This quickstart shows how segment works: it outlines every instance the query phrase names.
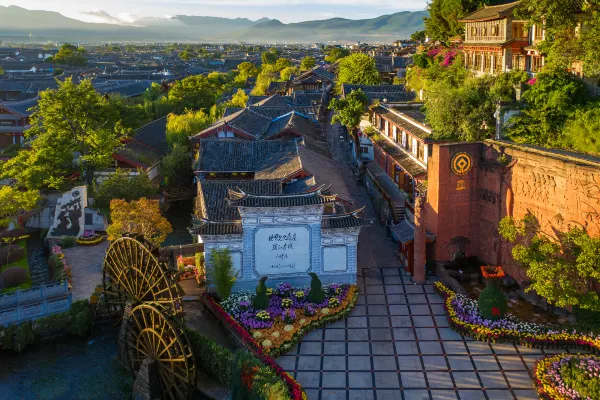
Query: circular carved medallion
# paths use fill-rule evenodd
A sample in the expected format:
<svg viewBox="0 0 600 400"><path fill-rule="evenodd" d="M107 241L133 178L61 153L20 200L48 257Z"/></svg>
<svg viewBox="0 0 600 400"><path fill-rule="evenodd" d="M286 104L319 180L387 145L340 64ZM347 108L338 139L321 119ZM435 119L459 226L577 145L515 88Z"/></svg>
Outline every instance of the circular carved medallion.
<svg viewBox="0 0 600 400"><path fill-rule="evenodd" d="M453 172L457 175L461 176L467 174L471 170L472 166L472 161L470 156L466 152L462 152L454 155L451 162L451 168Z"/></svg>

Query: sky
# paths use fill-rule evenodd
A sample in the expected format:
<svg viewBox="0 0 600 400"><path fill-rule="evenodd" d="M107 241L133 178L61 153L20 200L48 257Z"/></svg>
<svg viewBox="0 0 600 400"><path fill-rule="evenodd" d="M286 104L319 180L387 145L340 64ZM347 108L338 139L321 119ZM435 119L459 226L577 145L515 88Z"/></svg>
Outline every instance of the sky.
<svg viewBox="0 0 600 400"><path fill-rule="evenodd" d="M16 5L29 9L55 11L69 17L89 22L102 22L140 25L148 18L167 18L178 14L226 17L230 18L243 17L255 20L263 17L274 18L286 23L337 17L356 19L370 18L406 10L413 11L425 9L427 0L104 0L100 1L82 0L0 0L0 6Z"/></svg>

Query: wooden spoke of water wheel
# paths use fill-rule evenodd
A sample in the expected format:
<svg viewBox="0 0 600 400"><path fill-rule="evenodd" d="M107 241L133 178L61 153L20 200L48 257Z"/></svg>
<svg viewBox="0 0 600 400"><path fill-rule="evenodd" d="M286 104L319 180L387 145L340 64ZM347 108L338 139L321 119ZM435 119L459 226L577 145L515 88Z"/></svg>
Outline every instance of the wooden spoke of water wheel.
<svg viewBox="0 0 600 400"><path fill-rule="evenodd" d="M108 307L123 312L125 301L130 300L134 303L149 302L159 303L168 308L170 314L178 314L181 310L181 296L176 283L166 271L164 266L151 253L144 245L135 239L126 237L115 240L106 252L103 268L103 283Z"/></svg>
<svg viewBox="0 0 600 400"><path fill-rule="evenodd" d="M128 357L132 371L137 374L142 363L146 359L153 361L156 367L163 399L171 399L176 400L189 399L196 382L196 375L195 362L189 341L179 322L173 318L168 317L163 307L157 304L145 303L135 307L128 316L128 333L126 337L126 344Z"/></svg>

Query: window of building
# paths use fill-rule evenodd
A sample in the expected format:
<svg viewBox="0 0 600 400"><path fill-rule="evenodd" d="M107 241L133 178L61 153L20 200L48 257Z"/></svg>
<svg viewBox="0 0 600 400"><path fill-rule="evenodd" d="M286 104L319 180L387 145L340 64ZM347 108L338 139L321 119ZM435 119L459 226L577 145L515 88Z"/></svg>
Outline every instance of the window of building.
<svg viewBox="0 0 600 400"><path fill-rule="evenodd" d="M403 148L406 148L407 144L407 135L405 131L402 131L402 139L401 144Z"/></svg>
<svg viewBox="0 0 600 400"><path fill-rule="evenodd" d="M471 27L471 36L477 36L477 28L475 27Z"/></svg>
<svg viewBox="0 0 600 400"><path fill-rule="evenodd" d="M429 149L429 147L426 143L424 146L424 155L423 160L426 165L427 165Z"/></svg>
<svg viewBox="0 0 600 400"><path fill-rule="evenodd" d="M423 160L424 158L424 146L420 143L418 143L418 156L417 154L418 159Z"/></svg>
<svg viewBox="0 0 600 400"><path fill-rule="evenodd" d="M482 36L487 36L487 27L483 27L482 30Z"/></svg>
<svg viewBox="0 0 600 400"><path fill-rule="evenodd" d="M417 139L413 138L412 141L412 151L413 155L417 156L418 152L419 142L418 143Z"/></svg>
<svg viewBox="0 0 600 400"><path fill-rule="evenodd" d="M399 141L397 131L397 126L393 125L393 130L392 128L393 134L393 139L395 143L398 143Z"/></svg>
<svg viewBox="0 0 600 400"><path fill-rule="evenodd" d="M369 153L369 147L367 146L361 146L361 149L362 153Z"/></svg>
<svg viewBox="0 0 600 400"><path fill-rule="evenodd" d="M412 152L413 142L410 137L407 137L407 144L406 149L410 152Z"/></svg>
<svg viewBox="0 0 600 400"><path fill-rule="evenodd" d="M512 37L518 39L526 39L528 36L528 31L526 27L525 23L519 22L513 22L512 25Z"/></svg>

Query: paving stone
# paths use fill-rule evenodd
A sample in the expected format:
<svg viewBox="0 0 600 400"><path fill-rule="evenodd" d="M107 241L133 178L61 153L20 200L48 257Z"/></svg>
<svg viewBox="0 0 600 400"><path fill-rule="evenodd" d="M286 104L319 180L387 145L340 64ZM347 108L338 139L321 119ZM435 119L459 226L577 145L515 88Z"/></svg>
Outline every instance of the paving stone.
<svg viewBox="0 0 600 400"><path fill-rule="evenodd" d="M467 346L471 354L492 354L491 348L487 342L471 341L472 342L467 342Z"/></svg>
<svg viewBox="0 0 600 400"><path fill-rule="evenodd" d="M276 361L281 367L282 368L288 371L294 371L296 368L296 361L297 357L295 356L289 356L285 355L277 358Z"/></svg>
<svg viewBox="0 0 600 400"><path fill-rule="evenodd" d="M412 316L413 324L416 327L435 327L434 321L432 317L432 316ZM437 339L437 334L436 337Z"/></svg>
<svg viewBox="0 0 600 400"><path fill-rule="evenodd" d="M366 303L370 305L375 304L386 304L386 296L384 295L368 295L366 299Z"/></svg>
<svg viewBox="0 0 600 400"><path fill-rule="evenodd" d="M430 304L430 307L434 315L443 315L445 319L446 317L446 315L444 306L440 304Z"/></svg>
<svg viewBox="0 0 600 400"><path fill-rule="evenodd" d="M400 373L402 385L405 388L425 388L426 386L425 378L423 372L402 372Z"/></svg>
<svg viewBox="0 0 600 400"><path fill-rule="evenodd" d="M399 272L398 268L382 268L381 267L382 275L387 276L396 276L400 275L400 270Z"/></svg>
<svg viewBox="0 0 600 400"><path fill-rule="evenodd" d="M410 315L408 305L390 305L388 306L390 315Z"/></svg>
<svg viewBox="0 0 600 400"><path fill-rule="evenodd" d="M532 383L529 373L525 371L515 371L517 372L509 371L505 371L505 375L511 388L514 389L531 389Z"/></svg>
<svg viewBox="0 0 600 400"><path fill-rule="evenodd" d="M530 389L528 390L514 390L515 397L519 400L539 400L539 396L537 394L535 390Z"/></svg>
<svg viewBox="0 0 600 400"><path fill-rule="evenodd" d="M446 316L439 315L435 315L434 318L436 326L442 328L449 327L449 324Z"/></svg>
<svg viewBox="0 0 600 400"><path fill-rule="evenodd" d="M365 305L366 303L366 296L363 294L362 294L358 296L356 305Z"/></svg>
<svg viewBox="0 0 600 400"><path fill-rule="evenodd" d="M438 334L436 329L434 328L426 328L420 327L415 329L416 334L418 339L421 340L433 340L437 341L438 339ZM417 317L412 317L415 318Z"/></svg>
<svg viewBox="0 0 600 400"><path fill-rule="evenodd" d="M370 338L373 341L390 341L391 343L392 337L392 333L391 329L385 328L371 328L370 330L369 328Z"/></svg>
<svg viewBox="0 0 600 400"><path fill-rule="evenodd" d="M385 284L395 284L393 285L402 284L403 282L401 276L385 276L384 279Z"/></svg>
<svg viewBox="0 0 600 400"><path fill-rule="evenodd" d="M493 356L472 356L472 358L478 371L490 371L501 370L497 362Z"/></svg>
<svg viewBox="0 0 600 400"><path fill-rule="evenodd" d="M419 305L410 305L410 311L411 315L431 315L431 311L428 305L421 304Z"/></svg>
<svg viewBox="0 0 600 400"><path fill-rule="evenodd" d="M410 316L391 316L390 318L392 326L393 327L413 327L412 323L411 318Z"/></svg>
<svg viewBox="0 0 600 400"><path fill-rule="evenodd" d="M350 389L348 393L349 395L348 400L374 400L374 391L372 390L354 390Z"/></svg>
<svg viewBox="0 0 600 400"><path fill-rule="evenodd" d="M397 357L398 367L400 371L418 371L423 370L422 362L421 361L421 357L418 356L402 355Z"/></svg>
<svg viewBox="0 0 600 400"><path fill-rule="evenodd" d="M432 399L439 400L456 400L457 396L455 390L431 390Z"/></svg>
<svg viewBox="0 0 600 400"><path fill-rule="evenodd" d="M373 388L373 381L371 372L352 372L352 371L348 373L348 382L350 388Z"/></svg>
<svg viewBox="0 0 600 400"><path fill-rule="evenodd" d="M390 321L389 317L385 316L385 317L381 316L378 316L374 317L368 317L369 319L369 326L372 327L389 327L390 325Z"/></svg>
<svg viewBox="0 0 600 400"><path fill-rule="evenodd" d="M487 394L489 400L512 400L515 398L510 390L486 390L486 394Z"/></svg>
<svg viewBox="0 0 600 400"><path fill-rule="evenodd" d="M421 341L420 343L419 341L419 346L421 353L421 354L436 355L442 355L444 352L442 348L441 342L433 341Z"/></svg>
<svg viewBox="0 0 600 400"><path fill-rule="evenodd" d="M431 284L425 284L427 285L423 285L424 291L427 293L435 293L435 290L433 285Z"/></svg>
<svg viewBox="0 0 600 400"><path fill-rule="evenodd" d="M367 295L379 294L383 294L384 292L383 285L378 285L376 286L368 286L366 287L366 291Z"/></svg>
<svg viewBox="0 0 600 400"><path fill-rule="evenodd" d="M374 276L376 277L366 277L365 276L364 281L366 285L372 285L379 286L383 284L385 282L384 281L383 277L379 276Z"/></svg>
<svg viewBox="0 0 600 400"><path fill-rule="evenodd" d="M334 356L328 355L323 357L323 370L338 371L346 371L346 356Z"/></svg>
<svg viewBox="0 0 600 400"><path fill-rule="evenodd" d="M347 320L347 324L348 328L366 328L368 325L367 321L367 317L348 317Z"/></svg>
<svg viewBox="0 0 600 400"><path fill-rule="evenodd" d="M346 400L346 390L323 390L321 394L321 400Z"/></svg>
<svg viewBox="0 0 600 400"><path fill-rule="evenodd" d="M499 362L503 370L525 370L526 368L523 362L519 356L497 356Z"/></svg>
<svg viewBox="0 0 600 400"><path fill-rule="evenodd" d="M468 355L468 352L465 346L465 343L461 341L452 341L450 342L444 341L443 344L444 349L446 354L453 355Z"/></svg>
<svg viewBox="0 0 600 400"><path fill-rule="evenodd" d="M470 356L448 356L447 358L450 365L451 370L456 371L473 371L474 369Z"/></svg>
<svg viewBox="0 0 600 400"><path fill-rule="evenodd" d="M397 372L384 372L376 371L375 373L374 371L375 385L376 388L399 388L400 386Z"/></svg>
<svg viewBox="0 0 600 400"><path fill-rule="evenodd" d="M342 341L346 339L346 330L344 329L326 329L325 332L325 340L328 341Z"/></svg>
<svg viewBox="0 0 600 400"><path fill-rule="evenodd" d="M448 370L448 368L445 357L441 356L422 356L423 363L425 370Z"/></svg>
<svg viewBox="0 0 600 400"><path fill-rule="evenodd" d="M348 371L357 371L366 370L371 371L372 369L371 360L371 356L348 356Z"/></svg>
<svg viewBox="0 0 600 400"><path fill-rule="evenodd" d="M396 371L397 369L396 360L396 356L373 356L373 362L374 370L379 371Z"/></svg>
<svg viewBox="0 0 600 400"><path fill-rule="evenodd" d="M461 400L480 400L485 399L485 392L484 392L480 390L459 390L458 393Z"/></svg>
<svg viewBox="0 0 600 400"><path fill-rule="evenodd" d="M528 369L532 370L534 367L535 362L542 358L542 356L540 355L524 355L522 357Z"/></svg>
<svg viewBox="0 0 600 400"><path fill-rule="evenodd" d="M348 342L347 347L348 345L348 350L347 350L349 355L369 355L370 353L370 347L368 342Z"/></svg>
<svg viewBox="0 0 600 400"><path fill-rule="evenodd" d="M337 388L347 388L346 381L346 372L322 372L322 387Z"/></svg>
<svg viewBox="0 0 600 400"><path fill-rule="evenodd" d="M365 341L369 339L368 335L369 333L368 329L348 329L346 330L347 334L347 340L352 341Z"/></svg>
<svg viewBox="0 0 600 400"><path fill-rule="evenodd" d="M320 390L316 389L308 389L304 388L307 395L307 399L310 400L319 400Z"/></svg>
<svg viewBox="0 0 600 400"><path fill-rule="evenodd" d="M395 350L397 355L416 355L420 354L416 342L412 342L408 341L410 342L395 342Z"/></svg>
<svg viewBox="0 0 600 400"><path fill-rule="evenodd" d="M483 385L487 389L501 389L508 388L508 385L501 372L479 372L479 376Z"/></svg>
<svg viewBox="0 0 600 400"><path fill-rule="evenodd" d="M405 295L391 294L393 295L387 295L387 303L390 304L407 304L407 300Z"/></svg>
<svg viewBox="0 0 600 400"><path fill-rule="evenodd" d="M421 390L409 389L403 391L404 396L404 400L428 400L430 399L428 390Z"/></svg>
<svg viewBox="0 0 600 400"><path fill-rule="evenodd" d="M518 354L516 349L514 345L510 343L492 343L491 345L493 350L495 354L514 354L514 355Z"/></svg>
<svg viewBox="0 0 600 400"><path fill-rule="evenodd" d="M462 340L462 336L458 333L450 328L438 328L438 332L442 340L447 341L458 340Z"/></svg>
<svg viewBox="0 0 600 400"><path fill-rule="evenodd" d="M409 294L422 294L425 292L424 291L421 285L406 284L404 288L406 293ZM413 296L408 296L411 297Z"/></svg>
<svg viewBox="0 0 600 400"><path fill-rule="evenodd" d="M368 315L371 316L387 316L388 314L388 309L386 305L369 305L368 308Z"/></svg>
<svg viewBox="0 0 600 400"><path fill-rule="evenodd" d="M323 329L319 329L312 331L307 334L303 336L302 341L322 341L323 339Z"/></svg>
<svg viewBox="0 0 600 400"><path fill-rule="evenodd" d="M399 390L378 390L376 391L377 395L377 400L402 400L402 392ZM406 396L404 399L406 400Z"/></svg>
<svg viewBox="0 0 600 400"><path fill-rule="evenodd" d="M456 387L460 389L465 388L480 388L481 385L475 372L452 372L452 373ZM461 398L462 400L462 395Z"/></svg>
<svg viewBox="0 0 600 400"><path fill-rule="evenodd" d="M296 381L304 388L320 388L320 372L310 372L300 371L296 373Z"/></svg>
<svg viewBox="0 0 600 400"><path fill-rule="evenodd" d="M346 354L346 343L344 342L324 342L324 345L323 354L331 355L335 355Z"/></svg>
<svg viewBox="0 0 600 400"><path fill-rule="evenodd" d="M346 327L346 320L344 319L342 319L326 325L327 328L340 329L345 329Z"/></svg>
<svg viewBox="0 0 600 400"><path fill-rule="evenodd" d="M439 389L448 388L453 388L454 386L449 372L426 372L429 388Z"/></svg>
<svg viewBox="0 0 600 400"><path fill-rule="evenodd" d="M394 340L409 340L414 341L415 339L414 330L411 328L396 328L392 329Z"/></svg>
<svg viewBox="0 0 600 400"><path fill-rule="evenodd" d="M366 310L366 306L362 305L355 305L355 306L349 314L350 317L361 316L366 316L367 312Z"/></svg>
<svg viewBox="0 0 600 400"><path fill-rule="evenodd" d="M385 293L389 295L396 294L402 294L404 293L404 289L403 285L385 285Z"/></svg>
<svg viewBox="0 0 600 400"><path fill-rule="evenodd" d="M427 301L431 304L443 304L444 301L439 295L435 294L427 294Z"/></svg>
<svg viewBox="0 0 600 400"><path fill-rule="evenodd" d="M424 304L428 303L427 298L425 295L421 294L409 294L411 295L407 295L407 300L409 304Z"/></svg>
<svg viewBox="0 0 600 400"><path fill-rule="evenodd" d="M308 370L313 371L321 371L321 356L305 356L303 355L298 357L298 365L297 370L302 371Z"/></svg>
<svg viewBox="0 0 600 400"><path fill-rule="evenodd" d="M372 342L371 344L371 348L372 354L377 355L394 355L394 344L391 342Z"/></svg>
<svg viewBox="0 0 600 400"><path fill-rule="evenodd" d="M543 354L542 349L536 348L532 348L521 346L517 346L517 348L520 354L527 355L541 355Z"/></svg>
<svg viewBox="0 0 600 400"><path fill-rule="evenodd" d="M320 342L306 342L302 341L300 345L300 354L305 355L318 355L322 354L322 343Z"/></svg>

